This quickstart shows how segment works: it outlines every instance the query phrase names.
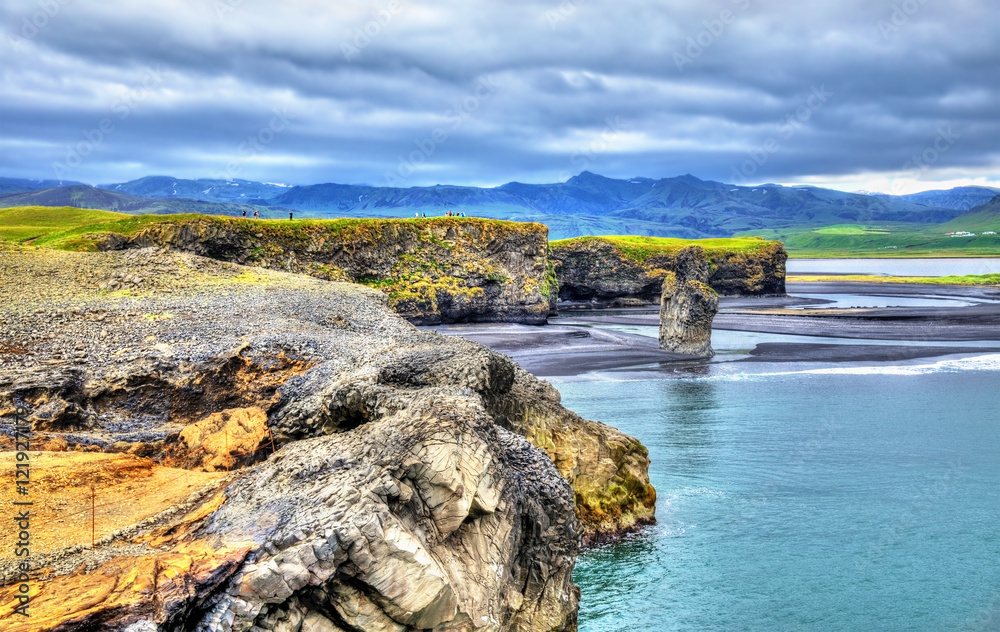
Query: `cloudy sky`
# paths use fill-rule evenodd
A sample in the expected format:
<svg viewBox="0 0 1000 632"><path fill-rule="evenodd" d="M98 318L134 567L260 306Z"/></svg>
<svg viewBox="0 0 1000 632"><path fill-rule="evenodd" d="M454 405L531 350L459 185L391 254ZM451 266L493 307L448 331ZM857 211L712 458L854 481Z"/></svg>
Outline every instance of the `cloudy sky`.
<svg viewBox="0 0 1000 632"><path fill-rule="evenodd" d="M809 183L847 190L866 189L900 193L972 183L1000 186L1000 8L996 0L707 0L504 0L283 0L5 0L0 7L0 175L104 183L163 173L180 177L231 177L296 184L332 182L406 186L446 183L490 186L512 181L554 183L586 169L613 177L695 175L701 178L743 183Z"/></svg>

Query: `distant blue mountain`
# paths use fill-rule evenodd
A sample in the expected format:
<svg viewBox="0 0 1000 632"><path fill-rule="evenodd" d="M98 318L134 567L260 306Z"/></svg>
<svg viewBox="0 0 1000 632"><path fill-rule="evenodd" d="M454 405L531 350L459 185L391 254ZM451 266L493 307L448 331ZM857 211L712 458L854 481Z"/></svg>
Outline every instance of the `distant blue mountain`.
<svg viewBox="0 0 1000 632"><path fill-rule="evenodd" d="M968 187L958 187L948 190L934 190L900 196L903 199L925 205L963 210L967 210L991 201L1000 192L999 188L970 186Z"/></svg>
<svg viewBox="0 0 1000 632"><path fill-rule="evenodd" d="M842 223L898 222L943 223L994 197L999 190L983 187L967 187L902 196L848 193L815 187L786 187L772 183L751 187L702 180L690 175L655 180L648 178L613 179L586 171L562 183L542 184L509 183L493 188L442 185L402 188L327 183L296 187L243 180L180 179L167 176L152 176L124 183L100 185L100 189L149 199L176 200L176 207L193 208L198 206L181 200L223 204L230 214L234 204L249 204L280 209L295 209L301 217L411 217L416 214L439 215L452 211L476 216L523 221L538 221L549 225L551 238L593 234L625 234L688 237L728 236L738 232L775 228L816 227Z"/></svg>
<svg viewBox="0 0 1000 632"><path fill-rule="evenodd" d="M159 198L143 197L101 189L82 184L71 185L0 195L0 208L20 206L71 207L115 211L127 213L160 214L195 213L218 215L240 216L245 211L251 216L255 210L260 210L266 217L270 217L275 209L269 207L263 208L250 205L222 202L213 202L183 198Z"/></svg>
<svg viewBox="0 0 1000 632"><path fill-rule="evenodd" d="M0 177L0 195L14 194L51 188L56 187L78 185L82 183L72 181L42 180L35 180L15 178L8 178Z"/></svg>
<svg viewBox="0 0 1000 632"><path fill-rule="evenodd" d="M251 199L264 199L274 197L287 190L288 186L269 183L263 183L245 180L203 179L191 180L174 178L169 176L148 176L133 181L115 184L98 184L97 188L135 196L151 198L180 198L205 201L235 203L246 203Z"/></svg>

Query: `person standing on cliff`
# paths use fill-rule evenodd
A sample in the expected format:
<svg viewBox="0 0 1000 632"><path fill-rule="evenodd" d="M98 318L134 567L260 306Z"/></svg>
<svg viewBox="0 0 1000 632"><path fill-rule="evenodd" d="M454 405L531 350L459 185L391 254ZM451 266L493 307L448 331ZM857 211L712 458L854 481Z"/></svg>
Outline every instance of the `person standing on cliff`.
<svg viewBox="0 0 1000 632"><path fill-rule="evenodd" d="M289 220L292 220L293 218L293 213L291 210L289 213Z"/></svg>
<svg viewBox="0 0 1000 632"><path fill-rule="evenodd" d="M255 210L254 213L254 219L259 219L259 210Z"/></svg>
<svg viewBox="0 0 1000 632"><path fill-rule="evenodd" d="M245 208L243 209L242 210L242 217L245 218L246 218L247 213Z"/></svg>

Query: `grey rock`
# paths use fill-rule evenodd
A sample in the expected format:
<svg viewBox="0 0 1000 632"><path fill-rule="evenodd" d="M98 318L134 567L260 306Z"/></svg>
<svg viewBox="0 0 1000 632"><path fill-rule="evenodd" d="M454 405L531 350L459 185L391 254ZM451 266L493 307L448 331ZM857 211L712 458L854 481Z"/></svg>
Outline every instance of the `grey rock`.
<svg viewBox="0 0 1000 632"><path fill-rule="evenodd" d="M668 274L663 283L663 292L661 298L659 339L661 348L671 352L699 357L710 357L714 355L711 343L711 326L718 309L718 294L707 284L710 274L710 267L704 252L699 246L684 248L677 255L676 272Z"/></svg>

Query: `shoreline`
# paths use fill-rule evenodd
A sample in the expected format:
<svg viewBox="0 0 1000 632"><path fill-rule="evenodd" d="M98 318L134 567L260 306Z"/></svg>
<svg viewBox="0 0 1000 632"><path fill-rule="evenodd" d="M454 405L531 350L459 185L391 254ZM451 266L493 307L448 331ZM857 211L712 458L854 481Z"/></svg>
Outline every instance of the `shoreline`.
<svg viewBox="0 0 1000 632"><path fill-rule="evenodd" d="M716 330L843 339L845 343L815 342L761 342L736 362L892 362L963 354L1000 353L1000 347L948 345L947 342L1000 341L1000 289L990 287L863 284L813 282L789 284L790 293L819 294L851 294L886 297L925 297L963 299L975 304L961 307L822 308L832 300L792 296L776 297L721 297L720 310L712 327ZM485 345L510 356L528 371L541 378L574 376L590 372L656 364L672 366L703 365L710 361L661 351L656 338L603 328L607 326L658 326L659 318L656 307L568 310L541 327L510 324L443 325L431 328L441 334L460 336ZM937 344L863 344L867 341L923 341Z"/></svg>

